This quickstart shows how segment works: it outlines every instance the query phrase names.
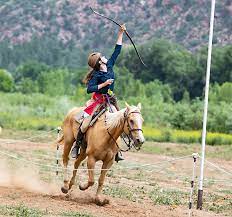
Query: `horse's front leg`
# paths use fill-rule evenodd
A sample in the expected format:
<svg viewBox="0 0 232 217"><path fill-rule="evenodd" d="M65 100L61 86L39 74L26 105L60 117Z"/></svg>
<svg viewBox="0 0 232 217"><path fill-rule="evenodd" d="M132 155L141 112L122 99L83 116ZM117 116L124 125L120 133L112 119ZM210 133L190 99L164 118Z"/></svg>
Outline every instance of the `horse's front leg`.
<svg viewBox="0 0 232 217"><path fill-rule="evenodd" d="M112 165L114 161L114 159L111 160L107 162L104 162L102 166L101 174L98 181L98 187L95 198L95 203L98 205L102 206L109 203L109 200L105 198L102 198L101 194L103 186L105 179L106 174L108 171L108 170Z"/></svg>
<svg viewBox="0 0 232 217"><path fill-rule="evenodd" d="M72 186L73 186L75 182L75 178L76 176L77 170L82 161L86 158L86 154L85 150L81 149L80 155L79 155L74 164L73 176L72 177L69 183L69 190L70 190Z"/></svg>
<svg viewBox="0 0 232 217"><path fill-rule="evenodd" d="M81 190L85 190L89 188L90 186L94 185L94 170L96 162L96 161L94 157L88 157L87 164L89 179L88 177L88 182L85 184L79 184L79 189Z"/></svg>

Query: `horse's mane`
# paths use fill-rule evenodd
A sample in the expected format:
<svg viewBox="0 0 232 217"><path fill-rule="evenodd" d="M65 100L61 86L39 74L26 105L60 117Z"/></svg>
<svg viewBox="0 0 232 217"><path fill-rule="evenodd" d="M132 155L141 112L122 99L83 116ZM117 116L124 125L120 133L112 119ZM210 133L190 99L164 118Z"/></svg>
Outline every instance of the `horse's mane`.
<svg viewBox="0 0 232 217"><path fill-rule="evenodd" d="M106 119L106 126L108 129L112 129L118 127L119 127L119 126L121 122L124 118L124 114L126 110L126 108L125 108L113 113L107 112ZM128 112L133 112L138 110L139 109L135 106L130 106L130 111Z"/></svg>

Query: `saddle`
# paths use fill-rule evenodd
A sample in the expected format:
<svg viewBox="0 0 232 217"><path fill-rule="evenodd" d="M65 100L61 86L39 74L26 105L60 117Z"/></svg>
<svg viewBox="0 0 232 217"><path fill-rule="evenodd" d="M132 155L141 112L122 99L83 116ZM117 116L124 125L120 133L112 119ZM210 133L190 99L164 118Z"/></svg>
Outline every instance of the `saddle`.
<svg viewBox="0 0 232 217"><path fill-rule="evenodd" d="M106 112L107 110L107 105L104 103L97 107L93 114L90 122L88 128L94 125L100 116ZM87 144L85 136L87 135L84 132L84 136L81 144L81 148L85 149L87 148ZM79 129L81 126L80 124L80 126ZM80 132L80 129L79 130Z"/></svg>
<svg viewBox="0 0 232 217"><path fill-rule="evenodd" d="M89 127L93 126L96 121L97 121L99 117L107 111L107 106L104 102L104 104L102 104L98 107L94 113L93 112L92 118L90 122Z"/></svg>
<svg viewBox="0 0 232 217"><path fill-rule="evenodd" d="M83 127L82 124L84 123L85 119L84 115L84 111L79 112L75 117L75 120L80 124L77 136L76 144L73 148L72 150L72 154L73 158L76 158L79 154L80 148L86 150L87 146L86 137L86 133L85 133L88 129L90 127L94 125L100 116L106 112L109 105L111 112L113 112L112 108L111 107L112 104L115 106L114 104L116 104L116 99L114 96L114 102L112 99L108 100L108 103L106 102L99 105L95 108L95 110L91 116L85 118L91 118L91 119L86 121L84 127L85 131L82 133L81 127ZM113 103L111 102L113 101Z"/></svg>

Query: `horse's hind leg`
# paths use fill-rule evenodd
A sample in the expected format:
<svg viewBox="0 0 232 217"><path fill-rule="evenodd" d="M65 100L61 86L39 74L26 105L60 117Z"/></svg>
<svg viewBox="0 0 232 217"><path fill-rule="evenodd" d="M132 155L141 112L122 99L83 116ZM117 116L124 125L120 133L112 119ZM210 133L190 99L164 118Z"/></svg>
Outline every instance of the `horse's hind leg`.
<svg viewBox="0 0 232 217"><path fill-rule="evenodd" d="M90 186L94 185L94 170L96 162L95 158L93 157L88 157L87 163L88 171L89 179L88 177L88 182L85 184L84 185L80 184L79 187L80 190L85 190L89 188Z"/></svg>
<svg viewBox="0 0 232 217"><path fill-rule="evenodd" d="M61 191L66 194L68 193L69 186L68 183L68 169L67 169L69 158L69 154L74 141L75 141L74 136L73 139L68 140L70 141L65 141L63 153L63 158L64 174L64 185L65 186L61 187Z"/></svg>
<svg viewBox="0 0 232 217"><path fill-rule="evenodd" d="M86 154L85 150L81 149L81 153L80 154L76 160L74 164L73 176L72 177L69 183L69 190L70 190L72 186L73 186L75 182L75 178L76 176L77 170L81 162L86 158Z"/></svg>
<svg viewBox="0 0 232 217"><path fill-rule="evenodd" d="M103 162L101 173L101 174L98 181L98 185L97 192L95 198L95 202L96 204L101 206L109 203L109 200L105 199L103 199L100 197L102 190L105 179L106 174L108 171L108 170L112 165L114 161L114 159L111 160L107 162Z"/></svg>

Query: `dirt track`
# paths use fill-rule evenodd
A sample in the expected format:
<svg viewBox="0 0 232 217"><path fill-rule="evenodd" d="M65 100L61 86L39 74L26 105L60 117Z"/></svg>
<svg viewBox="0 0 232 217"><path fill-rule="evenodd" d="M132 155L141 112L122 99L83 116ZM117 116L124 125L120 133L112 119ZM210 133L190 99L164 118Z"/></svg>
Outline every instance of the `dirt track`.
<svg viewBox="0 0 232 217"><path fill-rule="evenodd" d="M126 200L110 198L110 204L103 207L100 207L94 204L92 196L94 192L89 191L85 193L74 191L70 199L60 194L54 195L45 195L27 192L26 193L24 189L0 187L1 196L0 197L0 205L18 205L22 203L28 207L33 208L37 208L43 210L48 210L49 214L48 216L59 216L59 213L66 211L74 211L88 213L98 217L117 217L121 216L130 217L148 217L180 217L187 216L188 210L184 207L173 207L153 205L144 203L142 204L130 202L126 201ZM210 213L202 211L194 211L194 216L196 217L200 216L209 217L223 216L221 215L215 215L214 213Z"/></svg>
<svg viewBox="0 0 232 217"><path fill-rule="evenodd" d="M124 199L115 198L108 196L106 197L110 199L110 204L103 207L100 207L94 204L93 200L94 190L88 190L85 192L81 192L76 187L69 197L64 196L59 190L61 186L56 185L52 193L37 193L34 191L26 188L13 185L3 186L0 181L0 205L11 205L15 206L21 204L31 208L37 208L41 210L46 210L48 214L47 216L60 216L60 213L72 211L88 213L98 217L117 217L121 216L130 217L179 217L188 216L188 211L187 206L173 206L155 205L147 200L134 202ZM10 141L11 145L6 143L7 140L0 140L0 145L5 148L14 151L18 150L23 151L30 149L37 149L46 150L48 145L41 143L42 144L14 141ZM128 153L124 155L128 162L134 161L144 163L155 163L163 159L167 159L167 157L163 156L140 153ZM214 213L203 211L198 211L194 209L194 216L198 217L202 216L207 217L225 216L223 215L217 215ZM185 165L187 161L183 161L180 165ZM228 162L228 170L232 164ZM167 187L170 183L167 179ZM172 164L173 168L176 164ZM187 167L191 168L191 164ZM120 183L120 179L116 181ZM122 183L126 180L122 179Z"/></svg>

